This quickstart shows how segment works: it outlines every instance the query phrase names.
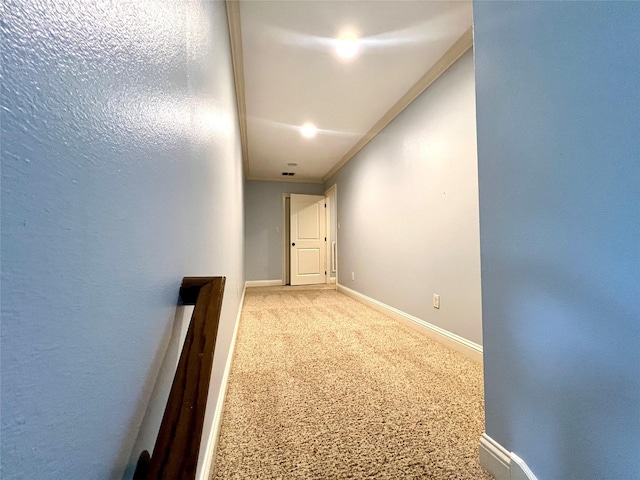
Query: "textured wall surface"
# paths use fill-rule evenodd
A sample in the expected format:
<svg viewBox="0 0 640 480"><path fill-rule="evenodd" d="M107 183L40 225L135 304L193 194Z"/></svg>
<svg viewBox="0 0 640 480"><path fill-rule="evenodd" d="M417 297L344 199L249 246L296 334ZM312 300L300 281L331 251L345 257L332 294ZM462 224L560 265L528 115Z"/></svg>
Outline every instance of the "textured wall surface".
<svg viewBox="0 0 640 480"><path fill-rule="evenodd" d="M244 283L242 173L224 4L217 2L175 1L95 2L72 0L9 1L5 2L1 25L2 63L1 117L2 203L1 457L3 479L94 479L121 478L140 428L173 328L180 281L184 275L224 275L228 277L211 397L215 399L238 308L237 287Z"/></svg>
<svg viewBox="0 0 640 480"><path fill-rule="evenodd" d="M420 96L326 184L338 184L339 260L338 283L481 345L480 267L475 122L474 72L472 52L468 52ZM434 292L441 295L441 307L438 311L431 306Z"/></svg>
<svg viewBox="0 0 640 480"><path fill-rule="evenodd" d="M640 28L640 2L477 2L474 6L484 338L486 417L487 434L525 460L539 479L640 479L640 238Z"/></svg>
<svg viewBox="0 0 640 480"><path fill-rule="evenodd" d="M247 181L245 189L245 215L246 223L245 230L246 280L274 280L282 278L282 247L283 243L282 220L282 193L289 193L321 195L325 192L321 184L310 184L286 182Z"/></svg>

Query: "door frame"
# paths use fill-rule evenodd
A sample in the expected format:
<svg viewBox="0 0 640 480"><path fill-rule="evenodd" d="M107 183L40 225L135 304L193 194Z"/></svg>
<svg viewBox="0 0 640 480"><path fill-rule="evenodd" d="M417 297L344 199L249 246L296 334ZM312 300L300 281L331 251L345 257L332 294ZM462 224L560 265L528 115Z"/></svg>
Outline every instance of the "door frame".
<svg viewBox="0 0 640 480"><path fill-rule="evenodd" d="M290 203L291 193L282 193L282 220L281 224L282 240L282 285L290 285ZM336 227L336 275L333 281L331 279L331 245L328 244L326 250L326 260L327 269L326 284L337 284L338 267L337 256L338 242L337 238L338 234L338 230ZM330 201L331 196L336 206L336 221L337 219L337 184L334 184L324 192L325 202ZM327 236L329 236L331 221L330 203L327 203L327 207L325 210L325 219Z"/></svg>
<svg viewBox="0 0 640 480"><path fill-rule="evenodd" d="M338 254L337 256L338 246L337 209L337 183L331 186L324 192L325 202L327 206L325 214L326 228L326 233L329 240L335 241L335 266L336 268L334 277L332 277L331 264L333 246L330 241L327 243L326 254L327 276L326 283L328 284L332 283L337 285L338 269ZM335 239L331 239L330 235L332 222L331 213L333 204L335 204L336 218L336 222Z"/></svg>
<svg viewBox="0 0 640 480"><path fill-rule="evenodd" d="M290 247L289 249L290 241L290 201L291 193L282 193L282 272L282 285L290 285Z"/></svg>

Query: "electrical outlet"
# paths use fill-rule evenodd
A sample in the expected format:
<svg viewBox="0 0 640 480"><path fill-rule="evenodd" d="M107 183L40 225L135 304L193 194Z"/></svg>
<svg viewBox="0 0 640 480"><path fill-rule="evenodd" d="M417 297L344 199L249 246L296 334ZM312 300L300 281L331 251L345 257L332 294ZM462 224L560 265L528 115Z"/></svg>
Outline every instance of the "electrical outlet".
<svg viewBox="0 0 640 480"><path fill-rule="evenodd" d="M438 294L433 294L433 307L437 309L441 308L440 307L440 295Z"/></svg>
<svg viewBox="0 0 640 480"><path fill-rule="evenodd" d="M352 281L356 280L355 279L355 275L354 272L351 272Z"/></svg>

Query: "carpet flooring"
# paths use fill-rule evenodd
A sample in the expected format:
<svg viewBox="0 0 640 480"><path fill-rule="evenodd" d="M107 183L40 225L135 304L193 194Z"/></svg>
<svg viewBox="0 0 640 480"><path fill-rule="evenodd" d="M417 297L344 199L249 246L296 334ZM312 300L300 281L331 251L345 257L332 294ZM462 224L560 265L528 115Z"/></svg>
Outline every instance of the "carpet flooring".
<svg viewBox="0 0 640 480"><path fill-rule="evenodd" d="M492 479L478 464L478 442L484 427L482 367L405 326L334 290L267 288L247 288L229 380L218 445L212 467L211 479L474 479Z"/></svg>

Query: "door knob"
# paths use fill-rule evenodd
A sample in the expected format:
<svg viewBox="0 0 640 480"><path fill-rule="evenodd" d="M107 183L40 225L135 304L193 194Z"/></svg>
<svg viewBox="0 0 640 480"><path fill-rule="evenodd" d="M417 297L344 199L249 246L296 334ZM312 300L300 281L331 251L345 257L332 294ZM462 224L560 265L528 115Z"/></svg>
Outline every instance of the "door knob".
<svg viewBox="0 0 640 480"><path fill-rule="evenodd" d="M292 243L292 246L295 246L295 243Z"/></svg>

